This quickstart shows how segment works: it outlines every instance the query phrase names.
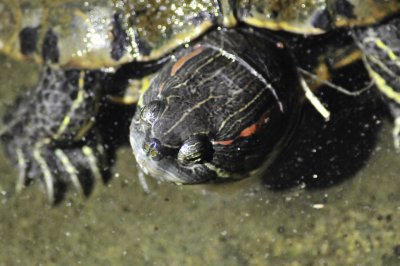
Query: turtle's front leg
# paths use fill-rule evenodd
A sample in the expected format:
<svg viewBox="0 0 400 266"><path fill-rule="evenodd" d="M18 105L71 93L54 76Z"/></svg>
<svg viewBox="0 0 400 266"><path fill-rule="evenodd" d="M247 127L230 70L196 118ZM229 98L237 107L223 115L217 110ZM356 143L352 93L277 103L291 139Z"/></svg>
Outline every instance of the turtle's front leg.
<svg viewBox="0 0 400 266"><path fill-rule="evenodd" d="M50 201L54 202L63 194L67 185L71 184L79 190L87 192L87 185L93 183L94 179L103 177L108 171L107 160L107 152L103 151L102 142L95 124L96 116L99 106L101 73L92 71L74 70L64 71L47 67L43 71L38 86L29 91L24 95L17 99L13 106L8 108L3 119L4 128L0 132L8 157L18 166L19 176L17 183L17 191L32 181L38 179L42 181Z"/></svg>
<svg viewBox="0 0 400 266"><path fill-rule="evenodd" d="M395 148L400 151L400 70L400 37L399 33L400 27L400 18L397 16L383 23L372 27L355 29L352 33L353 37L363 54L363 60L371 78L380 92L385 96L391 113L394 119L394 124L393 135Z"/></svg>

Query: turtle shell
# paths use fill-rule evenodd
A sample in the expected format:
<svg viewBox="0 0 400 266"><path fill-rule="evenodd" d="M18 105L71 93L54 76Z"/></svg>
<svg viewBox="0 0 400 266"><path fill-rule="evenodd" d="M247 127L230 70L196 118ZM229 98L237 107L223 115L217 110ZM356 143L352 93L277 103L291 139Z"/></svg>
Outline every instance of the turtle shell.
<svg viewBox="0 0 400 266"><path fill-rule="evenodd" d="M94 69L117 66L127 62L153 60L162 57L180 45L187 43L203 34L208 30L219 26L232 27L241 23L273 30L282 30L304 34L321 34L333 28L373 24L400 10L400 2L395 0L380 1L368 0L257 0L253 1L245 0L232 1L226 0L172 0L168 1L148 0L90 0L86 1L68 0L48 1L50 0L32 1L25 0L15 1L8 0L0 4L0 16L2 20L0 27L0 50L18 59L32 58L39 63L45 61L67 68L81 68Z"/></svg>

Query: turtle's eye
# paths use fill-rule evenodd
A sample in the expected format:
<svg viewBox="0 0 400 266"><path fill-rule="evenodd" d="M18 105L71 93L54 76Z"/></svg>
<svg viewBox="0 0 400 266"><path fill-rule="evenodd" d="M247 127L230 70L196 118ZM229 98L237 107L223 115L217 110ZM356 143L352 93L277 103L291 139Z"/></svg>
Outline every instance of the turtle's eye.
<svg viewBox="0 0 400 266"><path fill-rule="evenodd" d="M147 105L142 108L140 116L140 119L145 122L151 125L155 124L154 123L157 119L164 108L165 106L163 102L158 100L154 100Z"/></svg>
<svg viewBox="0 0 400 266"><path fill-rule="evenodd" d="M212 145L210 141L204 136L192 136L184 142L180 149L178 153L178 160L182 165L195 164L201 163L212 160L213 150Z"/></svg>

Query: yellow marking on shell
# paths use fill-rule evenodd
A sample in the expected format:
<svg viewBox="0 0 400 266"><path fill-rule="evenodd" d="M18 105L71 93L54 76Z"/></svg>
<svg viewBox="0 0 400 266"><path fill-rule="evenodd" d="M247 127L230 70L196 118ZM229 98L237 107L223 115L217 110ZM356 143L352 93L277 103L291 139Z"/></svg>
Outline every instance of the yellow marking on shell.
<svg viewBox="0 0 400 266"><path fill-rule="evenodd" d="M368 69L371 76L375 82L379 90L385 94L388 97L396 102L400 104L400 93L395 91L391 86L387 84L386 80L379 74L373 70L372 69L371 67L367 66Z"/></svg>
<svg viewBox="0 0 400 266"><path fill-rule="evenodd" d="M49 202L53 203L54 201L54 190L53 177L49 168L46 162L42 156L40 152L41 147L43 146L42 142L39 142L34 145L33 154L33 156L36 161L39 165L43 174L46 190Z"/></svg>
<svg viewBox="0 0 400 266"><path fill-rule="evenodd" d="M222 25L225 27L233 27L237 25L237 20L233 11L230 4L229 5L229 0L220 0L219 2L220 4L222 16Z"/></svg>
<svg viewBox="0 0 400 266"><path fill-rule="evenodd" d="M84 99L84 79L85 73L82 69L82 71L80 71L80 74L78 82L78 91L76 99L74 100L68 113L64 118L56 134L52 135L53 139L58 139L65 131L69 125L71 121L71 116L74 111L78 108L83 101Z"/></svg>
<svg viewBox="0 0 400 266"><path fill-rule="evenodd" d="M149 56L143 55L137 55L135 58L140 61L153 60L160 58L170 51L183 44L188 43L201 35L209 29L214 26L213 22L205 20L200 24L190 30L179 33L175 35L171 40L160 46L155 48Z"/></svg>
<svg viewBox="0 0 400 266"><path fill-rule="evenodd" d="M322 29L310 27L300 27L293 24L287 23L289 22L279 21L265 20L265 18L261 17L260 18L256 17L247 17L243 20L246 24L262 28L266 28L272 30L283 30L295 33L319 34L326 32Z"/></svg>
<svg viewBox="0 0 400 266"><path fill-rule="evenodd" d="M361 18L359 17L355 19L343 18L337 18L335 21L335 26L338 27L350 27L359 26L370 25L378 22L387 16L390 12L386 13L387 12L383 12L380 14L376 14L373 16L365 16ZM378 2L380 1L375 1Z"/></svg>
<svg viewBox="0 0 400 266"><path fill-rule="evenodd" d="M76 189L80 192L84 191L83 190L80 183L79 179L77 175L78 172L71 162L67 156L62 150L58 149L56 149L55 152L56 155L62 164L64 168L69 175L72 183Z"/></svg>
<svg viewBox="0 0 400 266"><path fill-rule="evenodd" d="M98 167L97 160L92 149L88 146L83 146L82 149L83 154L85 155L87 159L92 172L96 180L101 180L101 175L100 170Z"/></svg>

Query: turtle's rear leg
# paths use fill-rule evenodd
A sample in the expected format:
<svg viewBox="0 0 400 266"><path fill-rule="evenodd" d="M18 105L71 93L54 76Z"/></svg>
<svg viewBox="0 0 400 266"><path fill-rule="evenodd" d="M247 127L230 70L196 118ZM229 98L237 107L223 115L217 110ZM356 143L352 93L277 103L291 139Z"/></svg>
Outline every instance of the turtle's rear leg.
<svg viewBox="0 0 400 266"><path fill-rule="evenodd" d="M17 165L19 172L17 184L17 191L35 179L42 180L49 198L53 202L63 194L67 185L71 184L78 189L88 194L88 189L96 178L101 178L108 174L108 152L103 150L101 138L95 125L97 111L99 107L100 85L102 78L102 74L98 72L73 70L63 71L46 67L43 72L38 86L28 92L17 100L13 106L9 107L3 119L4 127L0 132L8 157Z"/></svg>
<svg viewBox="0 0 400 266"><path fill-rule="evenodd" d="M394 119L394 127L393 131L394 145L399 152L400 148L400 64L400 18L397 16L386 22L372 27L356 29L353 32L354 39L363 53L363 60L370 76L379 90L382 94L387 102L391 113Z"/></svg>

